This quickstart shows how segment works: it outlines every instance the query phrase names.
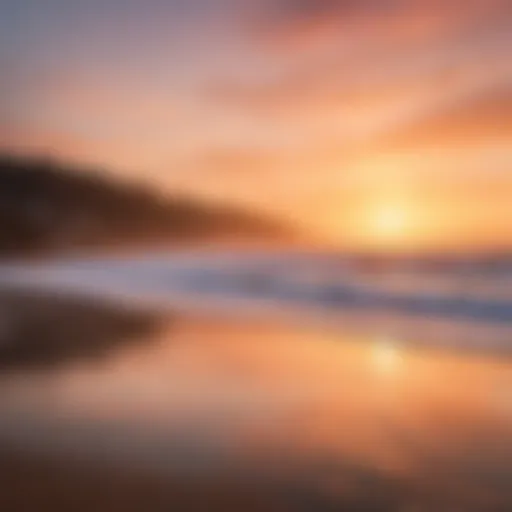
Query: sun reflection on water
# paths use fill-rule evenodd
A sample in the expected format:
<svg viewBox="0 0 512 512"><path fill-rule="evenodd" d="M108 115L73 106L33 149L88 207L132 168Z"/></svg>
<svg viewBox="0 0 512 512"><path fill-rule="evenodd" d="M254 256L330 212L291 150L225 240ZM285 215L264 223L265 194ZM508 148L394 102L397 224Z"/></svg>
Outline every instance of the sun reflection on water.
<svg viewBox="0 0 512 512"><path fill-rule="evenodd" d="M380 374L389 375L395 375L400 369L404 362L403 354L398 341L391 338L382 337L376 340L373 345L371 353L372 362L375 368Z"/></svg>

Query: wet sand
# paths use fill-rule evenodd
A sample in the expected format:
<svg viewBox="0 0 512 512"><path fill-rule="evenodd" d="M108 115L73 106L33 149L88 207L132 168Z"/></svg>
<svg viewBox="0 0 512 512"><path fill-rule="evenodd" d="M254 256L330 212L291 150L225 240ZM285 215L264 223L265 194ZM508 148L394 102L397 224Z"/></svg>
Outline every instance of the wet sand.
<svg viewBox="0 0 512 512"><path fill-rule="evenodd" d="M14 512L27 510L56 511L74 510L285 511L507 511L512 509L512 362L506 357L411 348L408 340L354 337L331 325L295 323L288 317L283 321L230 319L205 314L153 315L119 308L109 303L95 303L52 297L13 297L12 293L0 303L12 322L14 310L32 330L24 331L12 325L3 331L2 376L0 383L0 510ZM24 351L12 351L24 341Z"/></svg>

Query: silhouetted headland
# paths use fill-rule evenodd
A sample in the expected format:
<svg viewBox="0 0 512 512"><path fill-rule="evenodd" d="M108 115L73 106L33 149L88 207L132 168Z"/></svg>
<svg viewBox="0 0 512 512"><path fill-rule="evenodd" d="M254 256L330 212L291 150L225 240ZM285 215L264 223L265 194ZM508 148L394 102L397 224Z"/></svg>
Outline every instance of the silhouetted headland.
<svg viewBox="0 0 512 512"><path fill-rule="evenodd" d="M244 209L177 195L167 195L141 185L117 181L104 172L84 170L45 159L0 155L0 257L12 257L59 254L95 248L104 248L162 246L168 247L228 239L235 241L252 240L279 241L290 237L292 232L277 221Z"/></svg>

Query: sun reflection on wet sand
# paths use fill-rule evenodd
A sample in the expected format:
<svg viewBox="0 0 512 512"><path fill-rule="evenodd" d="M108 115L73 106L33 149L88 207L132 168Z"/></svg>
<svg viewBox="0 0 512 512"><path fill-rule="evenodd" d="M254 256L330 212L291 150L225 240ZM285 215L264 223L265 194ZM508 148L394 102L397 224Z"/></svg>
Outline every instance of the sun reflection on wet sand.
<svg viewBox="0 0 512 512"><path fill-rule="evenodd" d="M375 341L372 353L372 358L377 371L383 374L392 375L399 372L404 362L403 355L401 352L398 341L387 338L382 338Z"/></svg>

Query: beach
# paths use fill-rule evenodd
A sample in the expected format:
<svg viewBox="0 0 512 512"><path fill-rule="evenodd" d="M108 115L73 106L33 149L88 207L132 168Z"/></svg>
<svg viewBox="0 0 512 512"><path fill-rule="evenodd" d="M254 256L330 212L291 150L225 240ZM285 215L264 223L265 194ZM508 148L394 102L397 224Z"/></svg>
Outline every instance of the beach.
<svg viewBox="0 0 512 512"><path fill-rule="evenodd" d="M506 511L512 506L509 476L512 469L512 360L497 355L430 348L383 336L358 335L330 322L307 322L287 316L222 315L217 311L152 312L129 308L114 301L39 294L35 297L15 294L16 310L45 336L24 334L25 348L22 352L3 350L0 386L0 438L2 491L0 501L1 510L170 510L229 510L324 511L337 510ZM14 299L12 289L3 300L4 307ZM70 321L58 324L55 314ZM38 311L39 324L35 323L34 309Z"/></svg>

